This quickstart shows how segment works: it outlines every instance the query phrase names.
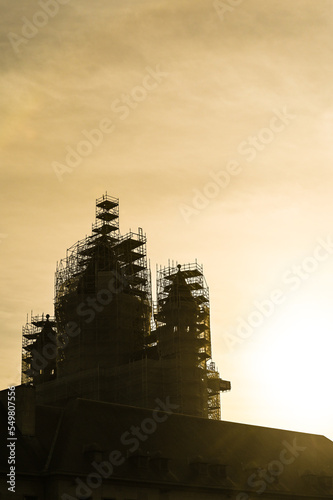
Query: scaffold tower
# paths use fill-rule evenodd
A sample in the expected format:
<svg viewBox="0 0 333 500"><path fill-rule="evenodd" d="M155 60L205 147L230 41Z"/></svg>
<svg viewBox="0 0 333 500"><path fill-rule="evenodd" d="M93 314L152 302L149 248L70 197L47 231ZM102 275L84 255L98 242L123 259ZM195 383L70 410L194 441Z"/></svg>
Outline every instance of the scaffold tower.
<svg viewBox="0 0 333 500"><path fill-rule="evenodd" d="M177 404L179 413L214 419L220 419L220 392L230 390L230 382L222 380L212 360L209 292L201 266L197 263L169 266L157 269L157 301L152 304L151 275L147 257L146 236L141 228L121 234L119 224L119 199L105 194L96 200L95 221L90 235L72 245L56 266L54 316L35 316L23 327L22 346L22 383L35 385L37 400L44 404L63 404L76 397L80 397L154 409L156 399L170 398Z"/></svg>
<svg viewBox="0 0 333 500"><path fill-rule="evenodd" d="M170 390L174 390L174 395L185 413L197 414L201 412L202 416L214 419L220 419L220 391L230 390L230 383L221 380L215 365L211 360L212 354L211 344L209 291L203 273L203 267L196 263L182 265L170 266L157 270L157 302L155 310L155 318L157 326L157 335L161 357L175 360L172 370L170 361L164 365L169 374L163 378L169 380Z"/></svg>

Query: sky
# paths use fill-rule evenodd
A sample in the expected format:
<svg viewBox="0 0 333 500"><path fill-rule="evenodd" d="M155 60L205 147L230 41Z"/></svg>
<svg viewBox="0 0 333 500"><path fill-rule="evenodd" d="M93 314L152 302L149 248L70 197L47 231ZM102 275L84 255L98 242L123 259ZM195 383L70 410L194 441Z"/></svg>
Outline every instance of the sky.
<svg viewBox="0 0 333 500"><path fill-rule="evenodd" d="M147 236L147 249L154 277L156 265L168 265L168 258L182 264L197 261L202 264L210 292L213 358L223 378L231 381L232 390L222 396L222 419L320 434L333 439L332 358L333 336L333 286L332 156L333 3L329 0L186 0L97 1L44 0L13 3L0 0L2 11L0 47L1 165L0 271L1 275L0 388L20 382L21 334L28 314L53 313L55 267L68 247L91 232L96 198L106 193L120 199L120 228L122 233L142 227Z"/></svg>

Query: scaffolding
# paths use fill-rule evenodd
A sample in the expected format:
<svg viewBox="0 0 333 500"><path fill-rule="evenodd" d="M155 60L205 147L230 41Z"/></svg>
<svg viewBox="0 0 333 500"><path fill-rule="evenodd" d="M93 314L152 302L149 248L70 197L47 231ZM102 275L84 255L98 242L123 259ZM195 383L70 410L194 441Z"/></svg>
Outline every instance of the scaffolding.
<svg viewBox="0 0 333 500"><path fill-rule="evenodd" d="M64 332L69 321L76 323L81 333L69 342L68 346L58 355L58 378L75 377L77 392L81 390L78 385L81 379L82 386L89 384L85 377L89 378L97 365L99 371L94 375L98 380L98 386L102 388L107 385L102 381L106 373L110 374L109 394L120 402L118 391L110 386L126 387L130 384L128 370L119 371L119 367L141 360L146 356L146 339L150 335L152 311L151 286L151 275L147 260L146 236L140 227L137 232L130 231L122 236L119 232L119 200L106 194L96 200L96 219L92 226L92 234L81 240L68 249L65 258L61 260L57 267L55 279L55 315L59 331ZM123 390L132 394L131 387ZM115 376L119 382L111 383ZM91 320L86 317L91 310ZM97 307L92 312L91 305ZM144 375L142 371L142 383L144 383ZM121 380L121 372L126 379Z"/></svg>
<svg viewBox="0 0 333 500"><path fill-rule="evenodd" d="M55 276L55 294L56 300L60 298L77 287L80 278L86 269L92 257L96 251L96 248L100 243L107 246L112 246L119 241L119 199L111 197L106 194L96 200L96 220L92 227L92 235L85 238L77 242L68 249L66 253L66 257L60 261L57 265Z"/></svg>
<svg viewBox="0 0 333 500"><path fill-rule="evenodd" d="M215 366L214 362L210 361L207 365L207 371L206 369L207 379L208 403L208 418L216 420L220 420L221 416L221 410L220 393L221 387L219 373Z"/></svg>
<svg viewBox="0 0 333 500"><path fill-rule="evenodd" d="M220 419L220 392L231 388L229 382L221 380L212 360L209 291L203 273L203 267L196 262L183 265L170 265L156 270L157 302L152 304L151 274L147 259L146 236L141 228L122 235L119 228L119 199L106 194L96 200L96 215L91 234L70 247L65 256L57 265L55 276L55 316L33 316L23 329L22 352L22 383L36 385L40 400L57 404L78 396L146 407L153 407L156 397L162 398L169 397L179 404L179 412L214 419ZM53 351L45 366L39 366L35 359L42 359L47 348ZM71 335L67 329L69 325L75 325L76 333Z"/></svg>
<svg viewBox="0 0 333 500"><path fill-rule="evenodd" d="M177 332L177 326L174 327L174 335L169 335L170 340L173 344L169 351L169 355L174 357L176 364L173 374L173 387L176 388L175 397L180 401L185 401L190 395L186 393L192 392L192 401L199 401L204 416L213 419L220 419L220 382L219 373L215 370L215 366L211 361L212 352L211 347L210 316L209 291L203 273L203 267L197 263L184 264L157 269L157 300L154 313L156 323L157 337L161 346L164 342L163 337L167 336L167 318L164 310L176 281L183 283L183 302L191 303L191 298L195 305L195 327L185 326L182 332ZM182 378L186 377L186 371L184 355L191 348L194 355L191 359L187 357L188 361L188 372L195 374L196 382L188 386ZM193 305L190 309L192 316L194 310ZM185 293L186 288L190 291L190 295ZM183 307L179 300L178 307ZM192 330L192 336L187 335ZM181 335L188 340L182 340ZM201 371L194 372L195 368ZM193 406L193 412L197 411ZM179 314L184 314L180 310Z"/></svg>
<svg viewBox="0 0 333 500"><path fill-rule="evenodd" d="M178 267L170 266L157 270L157 303L155 307L155 312L154 316L157 323L157 328L165 324L161 315L164 306L168 298L172 284L179 270L186 282L197 305L196 332L198 351L198 366L205 370L207 361L211 356L210 318L209 297L209 291L203 273L203 267L196 263L190 263Z"/></svg>
<svg viewBox="0 0 333 500"><path fill-rule="evenodd" d="M131 231L122 237L114 244L113 249L117 258L120 263L120 268L124 275L129 285L132 294L149 300L151 306L151 274L147 264L146 235L143 234L142 228L138 228L138 234Z"/></svg>
<svg viewBox="0 0 333 500"><path fill-rule="evenodd" d="M31 315L31 319L22 329L22 359L21 384L34 384L55 378L55 366L57 354L56 327L55 318L43 314L41 315Z"/></svg>
<svg viewBox="0 0 333 500"><path fill-rule="evenodd" d="M147 265L146 237L140 227L137 234L131 231L121 237L119 230L119 200L106 194L96 200L96 221L92 226L92 235L80 240L68 249L65 258L61 260L57 266L55 278L55 297L56 303L64 296L78 288L80 280L86 271L93 257L98 253L99 262L101 270L108 270L114 265L121 278L127 283L129 292L151 302L151 275ZM92 269L92 283L89 292L94 293L94 269Z"/></svg>

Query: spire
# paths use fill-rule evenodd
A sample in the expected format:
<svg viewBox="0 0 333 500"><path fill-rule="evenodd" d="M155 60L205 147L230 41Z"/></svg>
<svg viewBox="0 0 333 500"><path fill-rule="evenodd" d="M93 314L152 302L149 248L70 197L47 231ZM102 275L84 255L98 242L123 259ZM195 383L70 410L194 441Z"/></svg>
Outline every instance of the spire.
<svg viewBox="0 0 333 500"><path fill-rule="evenodd" d="M177 265L178 270L171 278L172 282L169 286L168 295L162 308L162 315L164 316L167 323L178 324L180 318L182 318L182 323L185 319L186 324L192 323L196 319L197 309L197 305L195 299L192 294L190 285L187 283L183 273L181 270L181 264Z"/></svg>

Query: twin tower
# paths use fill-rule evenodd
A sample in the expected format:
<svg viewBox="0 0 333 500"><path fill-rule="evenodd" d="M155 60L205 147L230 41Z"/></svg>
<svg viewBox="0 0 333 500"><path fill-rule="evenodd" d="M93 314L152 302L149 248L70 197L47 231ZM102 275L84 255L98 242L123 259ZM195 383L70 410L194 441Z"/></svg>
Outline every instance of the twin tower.
<svg viewBox="0 0 333 500"><path fill-rule="evenodd" d="M22 383L35 386L37 403L61 406L78 397L139 407L154 408L157 400L168 400L178 407L178 413L220 420L220 392L230 390L230 382L222 380L211 359L210 311L208 290L201 267L197 264L170 266L157 270L157 301L152 303L151 276L147 263L146 238L141 229L136 233L130 232L121 237L119 230L119 200L106 195L96 200L96 221L92 227L92 234L68 248L66 257L58 264L55 277L55 316L32 316L31 321L23 329L22 356Z"/></svg>

